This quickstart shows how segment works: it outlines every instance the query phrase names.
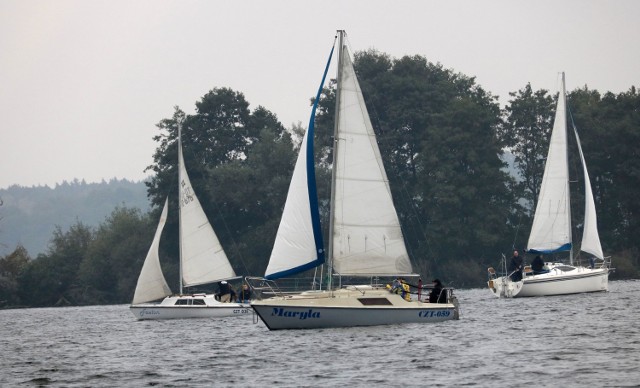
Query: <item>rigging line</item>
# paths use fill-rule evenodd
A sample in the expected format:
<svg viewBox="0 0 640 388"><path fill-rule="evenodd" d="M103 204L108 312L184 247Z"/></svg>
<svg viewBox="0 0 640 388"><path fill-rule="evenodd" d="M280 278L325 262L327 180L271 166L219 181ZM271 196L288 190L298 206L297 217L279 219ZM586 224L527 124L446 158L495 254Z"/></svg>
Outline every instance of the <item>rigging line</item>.
<svg viewBox="0 0 640 388"><path fill-rule="evenodd" d="M520 211L518 218L518 224L517 224L512 245L512 250L515 250L515 245L520 226L521 226L522 213Z"/></svg>
<svg viewBox="0 0 640 388"><path fill-rule="evenodd" d="M235 240L232 233L229 228L225 218L221 211L221 207L217 206L215 201L212 201L213 204L221 220L234 248L238 255L243 268L246 274L250 274L244 260L243 254L242 254L241 250Z"/></svg>

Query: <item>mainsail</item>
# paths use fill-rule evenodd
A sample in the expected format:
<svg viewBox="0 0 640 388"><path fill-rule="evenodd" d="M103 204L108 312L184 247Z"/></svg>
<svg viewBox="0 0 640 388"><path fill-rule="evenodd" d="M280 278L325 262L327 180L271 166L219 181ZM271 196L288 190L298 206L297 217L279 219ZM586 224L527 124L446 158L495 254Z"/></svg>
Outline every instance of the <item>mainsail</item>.
<svg viewBox="0 0 640 388"><path fill-rule="evenodd" d="M568 162L567 156L566 101L564 79L563 74L562 83L562 89L558 101L543 178L527 248L531 253L550 253L571 250L572 245L571 232L571 222Z"/></svg>
<svg viewBox="0 0 640 388"><path fill-rule="evenodd" d="M140 274L137 283L132 304L136 304L148 302L162 298L166 296L171 295L171 291L163 275L159 260L159 241L167 218L168 208L168 198L165 202L157 228L151 245L146 257Z"/></svg>
<svg viewBox="0 0 640 388"><path fill-rule="evenodd" d="M208 221L199 201L194 192L186 170L182 150L181 142L179 140L179 186L181 273L182 286L194 286L235 277L234 271L212 227Z"/></svg>
<svg viewBox="0 0 640 388"><path fill-rule="evenodd" d="M389 184L368 112L365 103L347 47L343 45L339 61L337 130L334 154L335 184L334 195L332 260L334 272L341 275L385 275L410 274L412 269L391 194Z"/></svg>

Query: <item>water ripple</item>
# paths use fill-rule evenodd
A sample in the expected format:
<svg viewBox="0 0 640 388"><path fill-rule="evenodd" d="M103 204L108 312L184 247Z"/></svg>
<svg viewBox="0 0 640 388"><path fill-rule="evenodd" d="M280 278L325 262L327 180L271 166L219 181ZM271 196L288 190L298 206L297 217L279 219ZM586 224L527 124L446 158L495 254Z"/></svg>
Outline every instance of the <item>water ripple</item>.
<svg viewBox="0 0 640 388"><path fill-rule="evenodd" d="M102 306L9 310L0 310L0 350L4 359L0 367L0 386L51 386L78 387L149 386L176 387L272 385L282 387L410 385L483 387L515 385L554 386L626 386L638 384L637 366L640 362L640 303L638 296L640 281L619 281L610 283L610 292L556 297L520 299L496 299L486 290L459 290L457 294L463 308L460 320L427 325L415 324L396 326L269 332L262 323L254 324L251 318L241 317L213 320L135 321L126 306Z"/></svg>

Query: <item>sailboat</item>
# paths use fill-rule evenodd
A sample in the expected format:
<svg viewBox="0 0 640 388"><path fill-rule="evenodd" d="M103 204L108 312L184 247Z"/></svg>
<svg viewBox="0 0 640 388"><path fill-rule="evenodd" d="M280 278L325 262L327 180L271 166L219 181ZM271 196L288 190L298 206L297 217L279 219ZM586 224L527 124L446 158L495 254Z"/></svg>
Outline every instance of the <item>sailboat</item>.
<svg viewBox="0 0 640 388"><path fill-rule="evenodd" d="M183 293L183 287L189 287L216 282L222 282L237 277L227 257L194 192L187 173L182 152L181 131L179 126L178 135L179 217L180 274L180 291L178 295L173 295L163 275L159 260L159 242L167 218L168 208L168 197L165 203L156 232L140 273L130 309L137 319L213 318L251 314L251 309L249 303L223 303L217 300L215 295L202 293L190 294ZM163 298L160 303L150 303Z"/></svg>
<svg viewBox="0 0 640 388"><path fill-rule="evenodd" d="M568 157L567 111L566 102L565 75L561 73L561 92L558 99L557 106L543 178L527 247L527 253L543 256L569 251L569 264L553 260L543 260L545 266L535 271L529 266L525 267L523 276L515 276L513 280L510 274L498 277L494 268L489 268L489 288L496 297L524 297L558 295L604 291L608 291L608 276L611 269L611 258L604 256L598 232L595 205L586 163L575 124L573 128L583 169L585 191L584 195L585 203L583 233L580 250L590 256L590 264L586 266L574 264L574 249L572 238ZM504 270L506 274L506 261L503 255Z"/></svg>
<svg viewBox="0 0 640 388"><path fill-rule="evenodd" d="M414 276L393 201L389 184L375 136L349 52L344 42L344 31L338 31L338 67L330 219L328 252L325 251L320 222L315 178L313 144L315 113L335 47L335 41L313 106L308 130L304 136L292 178L277 235L264 278L248 278L256 294L268 296L262 299L254 299L250 305L269 329L304 329L432 322L458 319L458 305L451 289L445 289L445 303L433 303L392 293L383 285L373 281L369 284L333 287L333 277L365 277L374 280L383 277L405 277ZM280 292L273 280L305 271L325 264L325 253L329 281L326 289L290 294Z"/></svg>

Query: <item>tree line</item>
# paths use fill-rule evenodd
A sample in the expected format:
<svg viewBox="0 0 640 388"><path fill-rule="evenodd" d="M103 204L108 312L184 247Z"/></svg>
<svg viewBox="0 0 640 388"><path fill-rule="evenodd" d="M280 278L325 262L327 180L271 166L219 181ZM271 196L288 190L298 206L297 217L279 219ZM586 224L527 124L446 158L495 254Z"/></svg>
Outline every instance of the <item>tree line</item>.
<svg viewBox="0 0 640 388"><path fill-rule="evenodd" d="M415 270L425 276L437 277L456 287L484 287L487 267L497 265L501 254L525 247L535 200L542 176L557 94L546 90L533 90L530 84L511 94L507 105L501 109L497 98L477 84L474 78L433 63L420 55L396 58L371 50L355 54L355 65L378 140ZM214 88L197 101L195 114L187 114L177 106L170 116L158 122L157 145L149 170L155 174L145 183L154 210L144 214L138 209L119 207L95 230L79 222L66 231L56 229L48 252L32 260L21 247L0 260L1 298L6 305L43 306L61 304L129 303L165 198L169 196L169 214L161 245L162 266L169 284L175 291L178 282L177 165L177 127L181 123L184 158L195 191L238 275L259 275L264 273L281 214L303 127L284 128L275 114L261 105L251 111L243 93L227 88ZM611 278L638 278L639 209L634 193L640 186L640 161L636 144L640 144L640 98L635 87L619 94L603 93L583 87L569 92L568 103L572 119L578 128L589 169L595 197L601 239L606 255L612 255L616 269ZM322 92L316 118L316 151L318 191L323 226L327 227L335 90L334 80ZM582 180L578 158L571 159L573 188L580 196ZM583 209L574 200L574 224L580 226ZM504 153L513 154L515 174L509 172Z"/></svg>

